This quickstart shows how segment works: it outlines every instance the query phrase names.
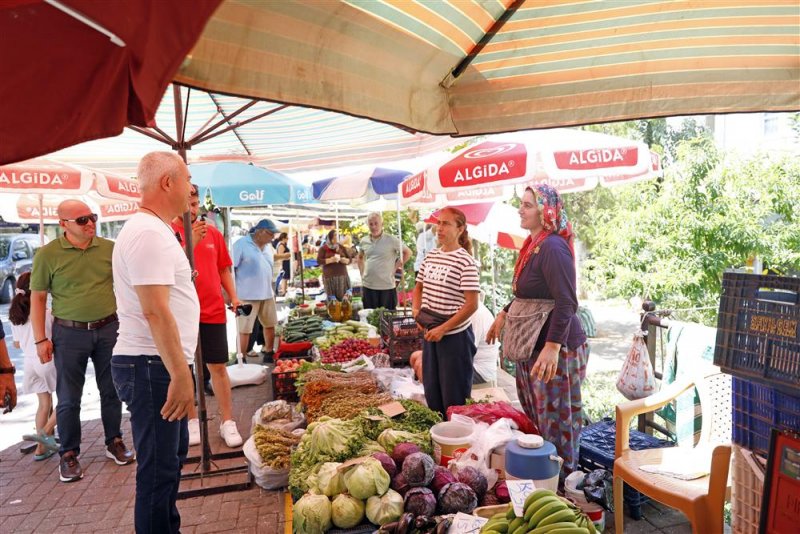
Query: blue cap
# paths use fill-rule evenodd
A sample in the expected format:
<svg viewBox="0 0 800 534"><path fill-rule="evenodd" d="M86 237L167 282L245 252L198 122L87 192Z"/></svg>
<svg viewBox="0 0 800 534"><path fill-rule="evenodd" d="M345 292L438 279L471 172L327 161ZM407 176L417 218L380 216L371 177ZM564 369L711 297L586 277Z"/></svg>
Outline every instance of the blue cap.
<svg viewBox="0 0 800 534"><path fill-rule="evenodd" d="M250 229L249 233L254 233L258 230L266 230L274 234L278 234L278 229L274 223L269 219L262 219L255 225Z"/></svg>

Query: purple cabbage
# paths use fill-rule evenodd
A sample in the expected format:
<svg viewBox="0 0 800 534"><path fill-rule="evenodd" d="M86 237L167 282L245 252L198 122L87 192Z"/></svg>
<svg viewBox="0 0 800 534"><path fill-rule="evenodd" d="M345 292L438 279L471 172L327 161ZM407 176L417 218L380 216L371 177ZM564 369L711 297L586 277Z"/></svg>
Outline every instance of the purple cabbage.
<svg viewBox="0 0 800 534"><path fill-rule="evenodd" d="M458 470L456 474L457 481L468 485L475 493L478 498L481 499L488 489L488 481L485 475L480 471L474 467L470 466L466 466Z"/></svg>
<svg viewBox="0 0 800 534"><path fill-rule="evenodd" d="M390 485L391 489L403 496L406 494L411 487L406 480L401 471L393 477Z"/></svg>
<svg viewBox="0 0 800 534"><path fill-rule="evenodd" d="M402 465L402 473L410 486L415 487L420 487L427 486L432 481L434 474L434 470L435 464L433 459L427 454L419 452L408 455Z"/></svg>
<svg viewBox="0 0 800 534"><path fill-rule="evenodd" d="M436 466L434 469L434 476L429 486L432 491L437 495L446 484L457 481L453 474L444 466Z"/></svg>
<svg viewBox="0 0 800 534"><path fill-rule="evenodd" d="M444 486L438 496L439 514L451 514L461 512L469 514L477 507L478 501L476 494L468 485L458 482L454 482Z"/></svg>
<svg viewBox="0 0 800 534"><path fill-rule="evenodd" d="M437 502L434 494L430 489L423 487L414 487L407 492L404 499L404 511L409 512L417 516L432 516L435 514Z"/></svg>
<svg viewBox="0 0 800 534"><path fill-rule="evenodd" d="M386 453L382 452L374 452L371 456L376 459L380 461L381 464L385 471L389 474L390 478L393 478L397 472L397 468L395 463L393 459Z"/></svg>
<svg viewBox="0 0 800 534"><path fill-rule="evenodd" d="M402 467L404 461L407 456L414 453L421 452L421 450L418 445L408 442L404 442L396 445L392 451L391 456L394 461L396 465Z"/></svg>

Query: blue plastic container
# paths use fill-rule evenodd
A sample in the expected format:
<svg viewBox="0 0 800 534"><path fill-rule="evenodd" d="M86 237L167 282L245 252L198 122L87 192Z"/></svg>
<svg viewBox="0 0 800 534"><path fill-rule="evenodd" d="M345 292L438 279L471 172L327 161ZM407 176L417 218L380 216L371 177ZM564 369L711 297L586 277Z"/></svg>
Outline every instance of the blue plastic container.
<svg viewBox="0 0 800 534"><path fill-rule="evenodd" d="M562 461L558 456L554 445L538 436L532 435L525 435L507 444L505 451L505 469L507 477L538 482L537 487L548 487L553 484L557 487Z"/></svg>

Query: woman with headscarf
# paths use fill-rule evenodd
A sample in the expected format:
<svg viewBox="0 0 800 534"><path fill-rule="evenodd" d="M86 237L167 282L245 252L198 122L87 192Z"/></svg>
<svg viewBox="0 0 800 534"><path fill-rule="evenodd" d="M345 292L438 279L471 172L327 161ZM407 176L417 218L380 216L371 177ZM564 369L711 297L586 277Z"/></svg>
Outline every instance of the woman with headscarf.
<svg viewBox="0 0 800 534"><path fill-rule="evenodd" d="M577 314L576 275L572 228L557 190L547 185L537 184L526 187L519 210L520 226L529 232L516 262L512 284L513 298L553 300L555 304L542 328L529 359L517 361L516 381L519 399L526 414L538 427L543 438L553 443L564 462L564 475L577 468L577 446L584 419L581 396L581 384L584 378L588 354L585 335ZM492 342L500 337L511 302L498 315L487 335L487 342Z"/></svg>
<svg viewBox="0 0 800 534"><path fill-rule="evenodd" d="M473 360L476 353L476 346L470 318L477 308L480 287L478 270L474 259L471 255L471 244L467 231L465 214L458 209L446 207L438 214L437 233L439 247L430 251L420 266L413 295L412 313L416 321L424 331L422 358L422 377L427 406L445 416L448 407L465 403L471 392L473 377Z"/></svg>
<svg viewBox="0 0 800 534"><path fill-rule="evenodd" d="M327 235L324 243L322 243L318 250L317 261L322 269L323 286L328 297L335 296L340 302L351 287L350 279L347 270L347 266L350 262L350 257L338 241L336 230L330 230Z"/></svg>

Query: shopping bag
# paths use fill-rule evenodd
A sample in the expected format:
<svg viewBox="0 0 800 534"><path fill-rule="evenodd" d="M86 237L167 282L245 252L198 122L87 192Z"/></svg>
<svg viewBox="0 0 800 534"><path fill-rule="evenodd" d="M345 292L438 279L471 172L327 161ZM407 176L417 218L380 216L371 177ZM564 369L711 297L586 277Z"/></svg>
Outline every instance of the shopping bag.
<svg viewBox="0 0 800 534"><path fill-rule="evenodd" d="M634 334L633 343L624 362L616 383L617 388L623 396L630 400L640 399L651 395L655 390L655 380L654 373L644 338L645 333L641 331Z"/></svg>

